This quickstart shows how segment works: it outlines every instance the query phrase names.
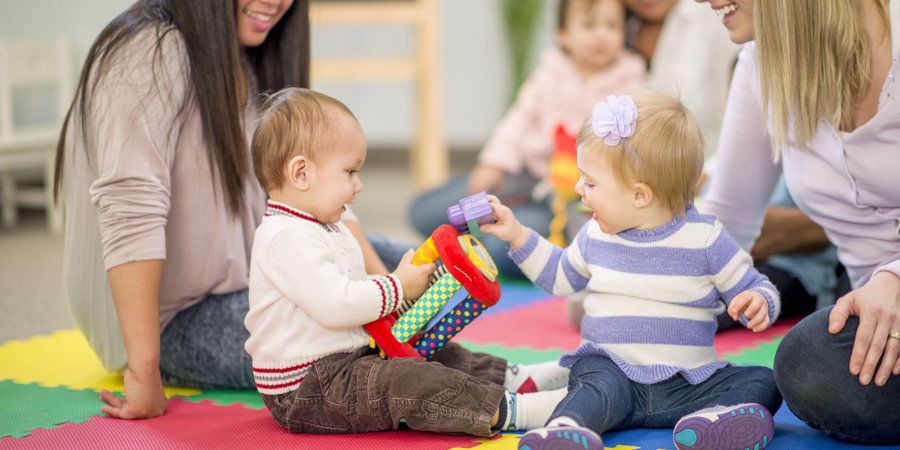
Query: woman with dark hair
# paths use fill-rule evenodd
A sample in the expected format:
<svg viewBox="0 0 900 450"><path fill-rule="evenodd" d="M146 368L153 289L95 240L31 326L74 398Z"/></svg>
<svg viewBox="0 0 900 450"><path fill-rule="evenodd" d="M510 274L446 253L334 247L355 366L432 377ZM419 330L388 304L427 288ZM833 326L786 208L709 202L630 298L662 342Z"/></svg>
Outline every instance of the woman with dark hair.
<svg viewBox="0 0 900 450"><path fill-rule="evenodd" d="M309 41L308 4L306 0L141 0L117 17L102 31L90 50L57 146L56 186L66 206L64 282L76 321L105 366L110 370L125 369L125 400L103 391L104 412L117 418L141 418L161 415L167 406L162 383L200 387L254 388L250 360L243 347L248 334L242 323L247 309L248 266L253 233L262 216L266 197L252 173L248 147L254 129L258 94L292 86L308 87ZM353 232L360 238L369 272L387 272L356 223Z"/></svg>

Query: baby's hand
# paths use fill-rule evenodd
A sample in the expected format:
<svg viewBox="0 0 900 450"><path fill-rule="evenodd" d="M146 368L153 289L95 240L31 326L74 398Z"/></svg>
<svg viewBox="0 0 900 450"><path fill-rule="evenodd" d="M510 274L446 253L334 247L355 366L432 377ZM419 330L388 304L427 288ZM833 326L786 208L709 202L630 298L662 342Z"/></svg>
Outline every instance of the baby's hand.
<svg viewBox="0 0 900 450"><path fill-rule="evenodd" d="M430 263L419 265L414 265L411 263L414 252L411 248L404 255L397 268L393 273L399 279L402 286L405 299L416 300L422 295L429 286L429 278L436 269L435 263Z"/></svg>
<svg viewBox="0 0 900 450"><path fill-rule="evenodd" d="M491 224L481 225L479 228L481 232L495 236L501 240L509 242L513 249L517 249L525 244L529 236L528 230L519 223L511 209L502 204L496 196L492 195L488 195L487 197L497 222Z"/></svg>
<svg viewBox="0 0 900 450"><path fill-rule="evenodd" d="M733 299L728 309L728 313L733 319L737 321L742 313L749 320L745 326L755 332L759 332L764 330L770 326L770 318L768 312L768 305L763 295L758 292L748 290L740 293Z"/></svg>

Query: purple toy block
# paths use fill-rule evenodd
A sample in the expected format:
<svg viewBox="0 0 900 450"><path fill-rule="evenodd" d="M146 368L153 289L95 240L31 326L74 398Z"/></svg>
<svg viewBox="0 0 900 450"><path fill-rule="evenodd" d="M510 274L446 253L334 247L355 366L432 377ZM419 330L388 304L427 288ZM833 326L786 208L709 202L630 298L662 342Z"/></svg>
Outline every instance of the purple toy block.
<svg viewBox="0 0 900 450"><path fill-rule="evenodd" d="M461 199L459 203L448 208L448 217L450 224L462 233L478 230L470 230L469 223L474 221L479 225L492 223L496 220L488 201L486 192L483 191L476 194Z"/></svg>

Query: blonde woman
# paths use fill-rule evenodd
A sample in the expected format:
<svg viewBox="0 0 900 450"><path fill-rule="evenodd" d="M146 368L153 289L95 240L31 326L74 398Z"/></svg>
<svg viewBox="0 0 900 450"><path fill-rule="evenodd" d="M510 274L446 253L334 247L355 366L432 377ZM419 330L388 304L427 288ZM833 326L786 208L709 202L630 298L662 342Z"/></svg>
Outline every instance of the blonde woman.
<svg viewBox="0 0 900 450"><path fill-rule="evenodd" d="M716 174L704 205L707 212L715 214L745 248L749 248L759 232L765 206L782 170L789 189L800 208L824 229L848 271L854 290L839 299L834 307L817 312L799 323L782 341L775 360L775 378L788 405L802 420L834 437L857 442L876 444L900 443L900 409L896 408L900 393L900 181L900 92L896 80L900 75L897 49L892 49L887 0L704 0L721 16L733 42L746 44L739 58L723 123Z"/></svg>

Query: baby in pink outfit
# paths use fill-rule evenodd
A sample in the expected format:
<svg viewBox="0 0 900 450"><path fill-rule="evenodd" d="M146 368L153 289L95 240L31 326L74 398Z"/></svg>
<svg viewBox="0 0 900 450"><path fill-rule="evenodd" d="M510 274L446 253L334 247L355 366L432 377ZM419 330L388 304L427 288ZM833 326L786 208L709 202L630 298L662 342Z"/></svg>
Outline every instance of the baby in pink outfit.
<svg viewBox="0 0 900 450"><path fill-rule="evenodd" d="M410 211L411 224L425 236L447 220L446 209L460 198L484 190L496 195L513 208L519 220L546 237L552 215L548 201L532 195L536 185L546 177L549 162L554 152L554 132L560 124L573 136L591 112L594 105L608 96L632 93L643 86L647 66L642 58L624 48L626 10L620 0L560 0L558 12L557 39L559 46L546 51L538 66L520 89L515 102L494 130L490 139L479 155L478 164L470 174L458 177L415 200ZM506 244L487 236L484 243L503 273L518 276L520 272L506 254Z"/></svg>

